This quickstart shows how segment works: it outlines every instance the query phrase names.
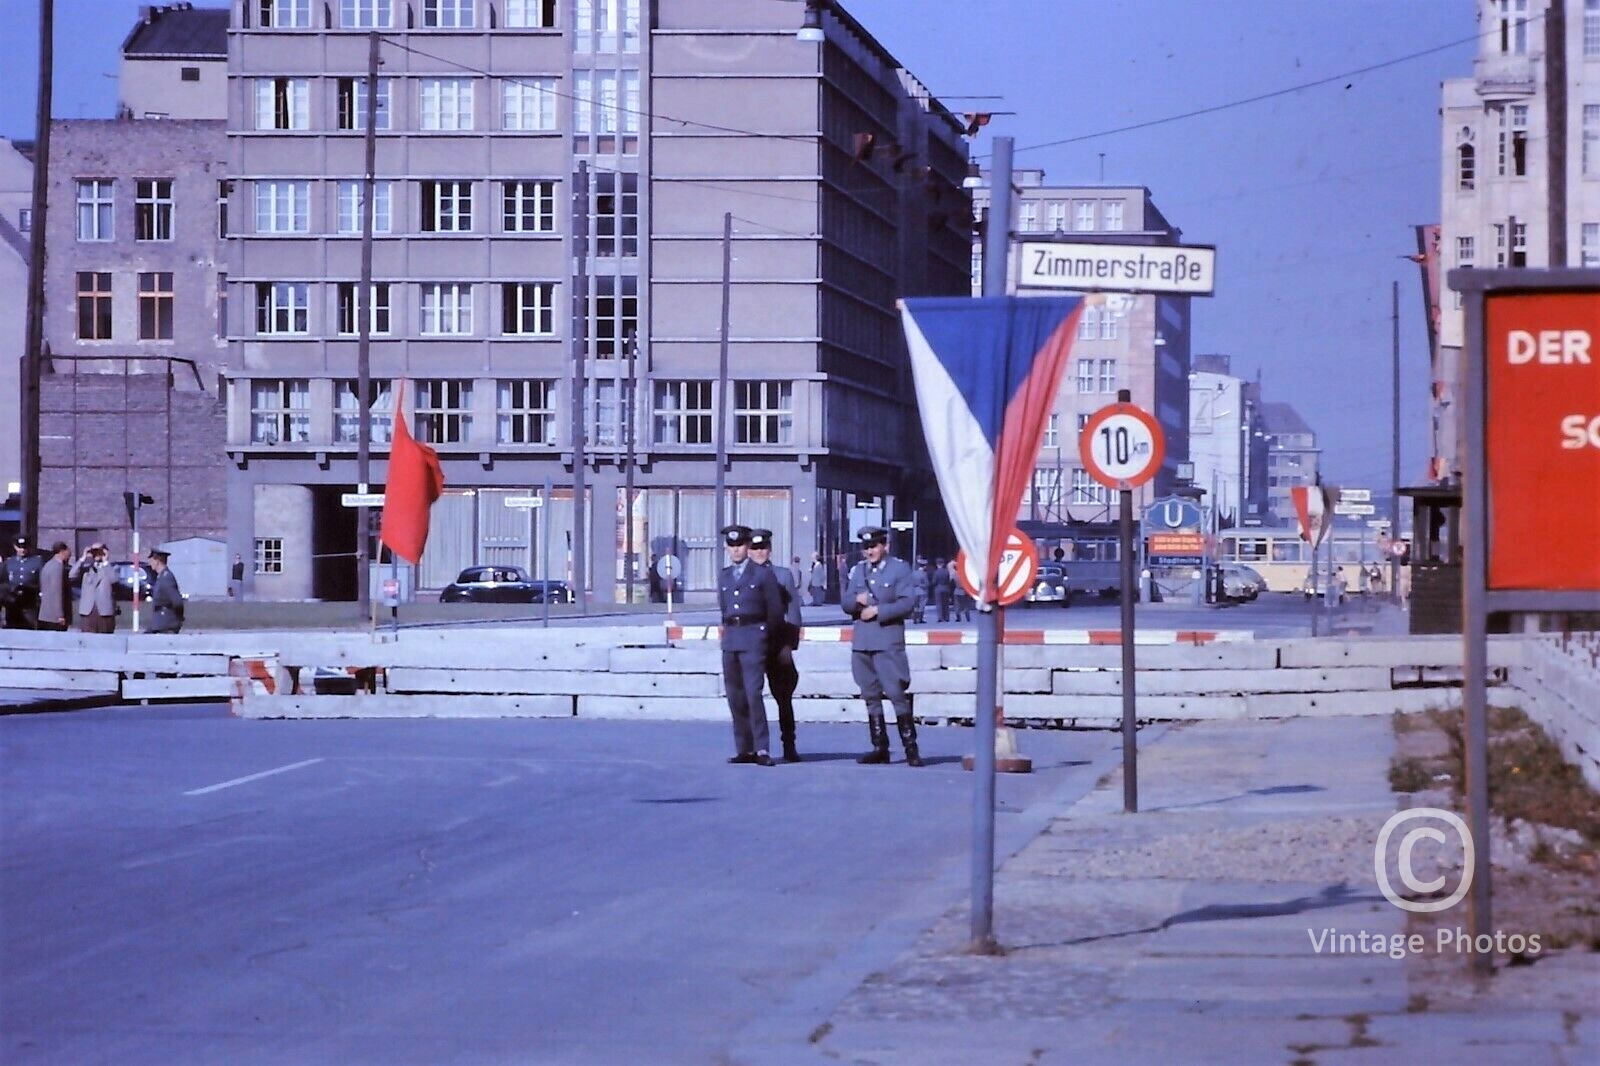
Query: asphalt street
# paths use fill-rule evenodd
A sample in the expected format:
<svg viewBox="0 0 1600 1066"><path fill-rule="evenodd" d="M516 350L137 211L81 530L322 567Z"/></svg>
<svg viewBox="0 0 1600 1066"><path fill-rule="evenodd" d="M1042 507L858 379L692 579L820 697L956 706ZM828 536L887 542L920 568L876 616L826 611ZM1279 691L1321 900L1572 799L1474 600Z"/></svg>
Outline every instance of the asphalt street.
<svg viewBox="0 0 1600 1066"><path fill-rule="evenodd" d="M866 739L864 726L803 726L804 765L727 766L731 740L726 725L563 720L243 721L216 707L168 707L0 717L0 1057L9 1063L705 1063L719 1061L736 1035L799 998L830 995L827 973L845 970L844 989L874 964L862 947L908 916L907 936L967 897L973 778L959 768L970 730L923 729L923 767L862 767L852 761ZM999 779L997 840L1021 845L1039 812L1086 792L1118 758L1114 733L1023 733L1036 773Z"/></svg>

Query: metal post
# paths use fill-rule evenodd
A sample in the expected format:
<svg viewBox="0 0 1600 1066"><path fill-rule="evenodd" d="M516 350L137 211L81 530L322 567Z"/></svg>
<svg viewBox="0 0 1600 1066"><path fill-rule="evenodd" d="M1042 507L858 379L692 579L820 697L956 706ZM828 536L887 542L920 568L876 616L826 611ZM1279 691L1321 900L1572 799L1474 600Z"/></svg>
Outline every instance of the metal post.
<svg viewBox="0 0 1600 1066"><path fill-rule="evenodd" d="M980 609L977 621L977 654L974 771L971 948L976 953L992 953L996 950L993 923L994 822L996 724L994 710L998 701L998 619L995 611ZM1010 250L1013 138L996 136L993 142L989 220L984 242L982 291L985 298L1006 296ZM986 574L981 591L994 589L997 574Z"/></svg>
<svg viewBox="0 0 1600 1066"><path fill-rule="evenodd" d="M729 377L729 335L730 323L732 214L725 212L724 219L722 251L721 316L720 321L719 366L717 383L715 440L716 444L714 483L714 522L718 532L726 525L725 475L728 459L727 420Z"/></svg>
<svg viewBox="0 0 1600 1066"><path fill-rule="evenodd" d="M553 486L552 478L546 477L543 486L543 504L539 510L541 553L540 573L544 584L544 592L542 610L542 626L547 629L549 623L550 579L549 539Z"/></svg>
<svg viewBox="0 0 1600 1066"><path fill-rule="evenodd" d="M1464 763L1468 824L1473 847L1468 925L1473 944L1473 968L1482 975L1493 972L1493 953L1476 950L1481 936L1492 934L1490 847L1488 789L1486 672L1487 668L1487 547L1488 513L1485 495L1487 488L1486 404L1487 370L1484 343L1484 293L1469 290L1465 318L1466 331L1462 375L1467 460L1463 490L1463 645Z"/></svg>
<svg viewBox="0 0 1600 1066"><path fill-rule="evenodd" d="M41 377L44 347L43 337L46 308L45 284L51 117L53 89L53 0L39 0L39 61L31 208L32 229L29 238L29 266L26 309L26 339L21 362L21 407L19 421L21 473L21 532L37 538L39 526Z"/></svg>
<svg viewBox="0 0 1600 1066"><path fill-rule="evenodd" d="M634 506L636 447L636 428L638 391L636 377L637 349L637 330L630 331L627 341L627 380L620 400L625 419L624 427L626 456L624 495L625 542L624 547L625 589L626 602L631 605L634 593L636 561L636 546L634 538Z"/></svg>
<svg viewBox="0 0 1600 1066"><path fill-rule="evenodd" d="M1391 542L1400 539L1399 511L1400 461L1400 400L1401 378L1399 329L1399 301L1398 282L1393 282L1392 287L1392 400L1391 493L1389 514ZM1391 552L1389 563L1390 576L1389 589L1394 603L1399 604L1401 600L1399 583L1400 573L1400 557Z"/></svg>
<svg viewBox="0 0 1600 1066"><path fill-rule="evenodd" d="M573 496L572 558L573 596L582 614L588 613L586 558L587 533L586 522L586 440L587 412L586 405L588 321L587 259L589 202L589 174L587 161L579 161L574 186L572 227L575 261L573 280L572 324L573 373L572 418Z"/></svg>
<svg viewBox="0 0 1600 1066"><path fill-rule="evenodd" d="M132 632L136 633L140 632L141 580L143 571L140 559L140 533L138 516L141 508L140 494L135 489L131 514L132 536L132 558L134 569L132 576Z"/></svg>
<svg viewBox="0 0 1600 1066"><path fill-rule="evenodd" d="M368 494L370 484L371 406L373 402L370 363L370 347L373 277L373 248L377 109L380 36L375 30L369 34L365 127L365 161L362 190L362 237L360 253L360 278L353 302L358 334L357 369L357 400L359 407L357 463L358 493ZM357 616L367 617L372 609L369 559L371 535L369 509L363 505L356 509Z"/></svg>
<svg viewBox="0 0 1600 1066"><path fill-rule="evenodd" d="M1120 490L1119 527L1121 562L1121 657L1124 806L1125 813L1136 813L1138 809L1137 766L1137 740L1134 631L1135 621L1134 589L1135 573L1133 522L1133 494L1131 489ZM1129 391L1123 390L1118 402L1128 402Z"/></svg>

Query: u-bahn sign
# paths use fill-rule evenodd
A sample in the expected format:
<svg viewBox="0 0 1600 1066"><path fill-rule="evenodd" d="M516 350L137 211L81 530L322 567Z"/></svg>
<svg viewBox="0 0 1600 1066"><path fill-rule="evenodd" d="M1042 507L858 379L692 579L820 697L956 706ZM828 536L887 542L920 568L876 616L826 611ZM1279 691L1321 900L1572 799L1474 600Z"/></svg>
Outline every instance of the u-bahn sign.
<svg viewBox="0 0 1600 1066"><path fill-rule="evenodd" d="M1210 296L1214 292L1216 248L1204 246L1144 245L1054 242L1024 242L1020 244L1018 287L1095 291Z"/></svg>

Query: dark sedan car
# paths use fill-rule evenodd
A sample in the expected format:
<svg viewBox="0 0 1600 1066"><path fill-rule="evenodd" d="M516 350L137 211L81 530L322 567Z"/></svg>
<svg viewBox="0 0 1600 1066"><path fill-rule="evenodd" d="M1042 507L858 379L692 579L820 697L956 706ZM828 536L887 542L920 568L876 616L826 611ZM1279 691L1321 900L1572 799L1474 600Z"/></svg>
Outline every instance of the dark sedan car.
<svg viewBox="0 0 1600 1066"><path fill-rule="evenodd" d="M462 571L454 582L442 589L440 601L446 603L543 603L548 595L551 603L571 603L574 597L568 585L562 581L530 578L527 572L519 566L472 566Z"/></svg>
<svg viewBox="0 0 1600 1066"><path fill-rule="evenodd" d="M1056 563L1046 562L1040 564L1031 589L1026 593L1022 602L1024 606L1039 604L1054 604L1064 607L1069 606L1072 598L1072 592L1064 567Z"/></svg>

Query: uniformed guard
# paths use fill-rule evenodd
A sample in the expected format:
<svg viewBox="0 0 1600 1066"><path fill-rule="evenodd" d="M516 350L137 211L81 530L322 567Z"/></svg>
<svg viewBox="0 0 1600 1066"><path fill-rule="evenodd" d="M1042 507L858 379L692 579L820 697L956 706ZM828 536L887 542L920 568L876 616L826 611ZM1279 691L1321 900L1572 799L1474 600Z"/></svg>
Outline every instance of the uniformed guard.
<svg viewBox="0 0 1600 1066"><path fill-rule="evenodd" d="M802 761L796 746L796 724L793 696L798 686L799 674L793 656L798 648L802 623L800 578L798 572L771 562L773 535L769 529L752 529L749 548L751 561L770 569L778 584L785 604L784 618L776 630L768 634L766 673L769 689L777 705L784 762L794 763Z"/></svg>
<svg viewBox="0 0 1600 1066"><path fill-rule="evenodd" d="M6 628L19 629L33 629L37 627L40 595L40 574L44 560L31 552L30 542L26 536L18 535L13 538L13 554L0 563L0 598L4 603L4 623Z"/></svg>
<svg viewBox="0 0 1600 1066"><path fill-rule="evenodd" d="M922 767L909 694L910 677L904 637L905 621L914 609L915 593L910 565L888 554L888 530L872 525L858 530L856 536L865 557L849 571L842 596L843 609L852 619L852 672L867 706L872 749L857 760L865 765L890 763L889 744L882 704L886 695L894 709L898 730L909 766Z"/></svg>
<svg viewBox="0 0 1600 1066"><path fill-rule="evenodd" d="M721 613L723 678L735 736L736 754L728 761L741 764L775 765L769 755L769 732L762 690L764 679L769 635L782 623L784 611L781 591L771 571L748 558L751 530L744 525L729 525L720 530L731 561L719 574L719 600Z"/></svg>

